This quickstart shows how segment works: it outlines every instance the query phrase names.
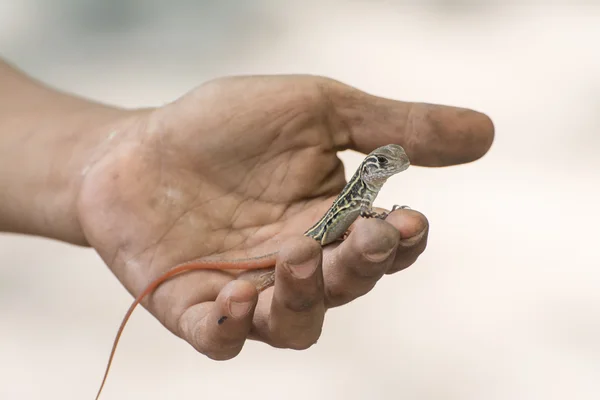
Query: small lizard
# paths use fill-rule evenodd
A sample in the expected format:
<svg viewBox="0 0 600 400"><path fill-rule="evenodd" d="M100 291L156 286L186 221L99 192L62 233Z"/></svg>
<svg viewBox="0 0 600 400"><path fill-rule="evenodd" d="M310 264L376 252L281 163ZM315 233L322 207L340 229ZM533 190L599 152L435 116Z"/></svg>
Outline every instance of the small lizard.
<svg viewBox="0 0 600 400"><path fill-rule="evenodd" d="M303 234L312 238L323 246L345 237L351 224L360 216L364 218L376 218L385 219L389 213L377 213L372 209L372 205L380 190L388 178L407 169L410 164L409 160L403 148L398 145L390 144L376 149L367 155L354 174L322 218ZM248 270L271 269L264 281L257 285L257 290L262 291L274 283L274 269L278 252L274 252L261 256L243 259L210 261L206 259L194 260L180 264L162 274L150 283L140 295L134 300L124 317L116 335L101 385L96 396L98 400L107 378L112 361L121 335L126 324L137 305L160 285L174 276L190 271L207 269L230 270ZM407 207L394 205L392 211ZM222 317L216 322L221 325L226 318Z"/></svg>

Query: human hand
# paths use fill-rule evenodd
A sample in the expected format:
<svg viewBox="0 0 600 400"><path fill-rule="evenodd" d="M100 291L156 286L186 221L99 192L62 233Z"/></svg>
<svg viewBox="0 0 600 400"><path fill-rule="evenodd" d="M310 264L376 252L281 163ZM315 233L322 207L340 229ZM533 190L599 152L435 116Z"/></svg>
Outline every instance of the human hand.
<svg viewBox="0 0 600 400"><path fill-rule="evenodd" d="M472 161L486 153L493 139L493 125L485 115L465 109L401 102L375 97L330 79L306 76L226 77L206 83L174 102L163 107L139 111L114 120L92 164L87 167L78 196L78 219L85 237L132 295L139 295L150 281L178 263L215 255L227 259L259 255L279 249L275 286L258 294L251 279L236 279L235 274L210 270L190 272L166 282L141 303L170 330L213 359L228 359L237 355L248 337L279 347L303 349L315 343L321 332L325 309L349 302L371 290L383 274L396 272L411 265L426 247L428 226L425 216L413 210L400 210L390 214L386 220L358 219L348 240L324 247L302 235L326 210L345 183L344 169L335 152L349 148L366 153L389 142L403 145L413 165L442 166ZM221 316L229 317L224 325L214 323Z"/></svg>

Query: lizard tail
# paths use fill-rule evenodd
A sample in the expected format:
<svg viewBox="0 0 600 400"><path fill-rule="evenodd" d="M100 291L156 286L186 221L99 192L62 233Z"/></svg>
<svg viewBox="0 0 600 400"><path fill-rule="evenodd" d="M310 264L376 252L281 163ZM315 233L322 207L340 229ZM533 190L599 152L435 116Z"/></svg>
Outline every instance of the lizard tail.
<svg viewBox="0 0 600 400"><path fill-rule="evenodd" d="M267 268L275 266L275 258L277 253L272 253L255 258L225 261L216 261L202 260L192 261L180 264L164 273L149 284L140 295L138 295L126 313L117 332L106 367L102 382L96 396L96 400L98 400L100 396L107 379L108 375L116 350L118 344L124 328L136 307L143 299L159 287L163 283L176 276L183 273L196 270L216 269L217 270L251 270Z"/></svg>

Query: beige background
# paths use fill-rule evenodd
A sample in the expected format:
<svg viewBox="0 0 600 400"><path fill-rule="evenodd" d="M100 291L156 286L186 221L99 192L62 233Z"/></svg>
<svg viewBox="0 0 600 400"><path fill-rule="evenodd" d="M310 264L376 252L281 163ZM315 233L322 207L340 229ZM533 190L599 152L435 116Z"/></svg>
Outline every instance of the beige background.
<svg viewBox="0 0 600 400"><path fill-rule="evenodd" d="M436 400L599 399L600 395L600 11L599 2L497 1L297 1L197 2L58 0L0 0L0 52L31 74L62 89L123 106L158 105L171 100L209 78L227 74L272 73L308 73L328 75L375 94L395 98L466 106L489 113L497 128L496 140L490 154L477 163L445 169L412 168L390 182L378 200L378 205L409 204L427 215L432 223L429 249L412 269L383 280L371 294L328 314L320 343L305 352L278 350L250 342L238 358L222 363L210 361L162 328L145 310L138 309L125 332L103 399L415 399ZM92 251L42 239L0 235L0 399L92 399L97 389L115 332L131 298ZM354 153L344 153L349 173L362 158Z"/></svg>

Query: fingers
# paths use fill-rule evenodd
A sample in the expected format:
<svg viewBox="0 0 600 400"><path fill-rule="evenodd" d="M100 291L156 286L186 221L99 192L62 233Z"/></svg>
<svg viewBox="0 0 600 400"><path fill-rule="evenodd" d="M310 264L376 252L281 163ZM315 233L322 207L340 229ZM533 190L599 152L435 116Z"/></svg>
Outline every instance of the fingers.
<svg viewBox="0 0 600 400"><path fill-rule="evenodd" d="M494 124L487 115L469 109L431 104L404 102L373 96L338 82L331 81L327 88L335 108L335 113L341 120L340 125L346 128L351 147L364 153L368 153L378 147L395 142L404 147L413 165L430 166L443 166L466 163L480 158L489 150L494 138Z"/></svg>
<svg viewBox="0 0 600 400"><path fill-rule="evenodd" d="M405 209L393 212L386 218L386 222L398 230L401 239L397 248L394 260L390 267L385 274L392 274L408 267L413 264L424 251L426 249L429 229L429 224L427 218L419 212L414 210Z"/></svg>
<svg viewBox="0 0 600 400"><path fill-rule="evenodd" d="M214 302L204 302L188 307L179 320L179 334L200 352L214 359L223 360L235 357L241 350L247 337L259 339L275 347L297 349L305 349L316 343L321 333L326 308L342 305L370 291L382 276L405 268L412 264L425 249L427 240L428 222L422 214L413 210L399 210L390 214L385 221L378 219L359 219L348 238L343 242L327 250L326 265L322 266L322 250L320 245L311 238L299 237L291 239L284 243L280 250L275 271L275 286L267 289L258 297L254 282L239 280L228 283Z"/></svg>
<svg viewBox="0 0 600 400"><path fill-rule="evenodd" d="M255 313L255 319L256 335L273 346L295 349L306 349L316 342L320 335L325 313L323 286L323 278L321 264L321 246L313 239L305 237L297 237L289 240L282 245L279 255L275 275L275 286L268 289L261 295Z"/></svg>
<svg viewBox="0 0 600 400"><path fill-rule="evenodd" d="M179 330L180 336L191 344L195 349L213 359L224 360L233 358L240 352L251 329L253 314L258 296L256 289L251 283L241 280L236 280L227 284L219 294L215 302L203 302L189 307L181 316L179 320Z"/></svg>
<svg viewBox="0 0 600 400"><path fill-rule="evenodd" d="M427 222L423 215L413 210L399 210L390 214L385 221L377 219L360 219L356 222L353 231L346 240L325 254L324 276L325 282L326 306L333 307L345 304L369 292L384 274L394 272L407 267L412 264L425 248L424 244L427 233Z"/></svg>
<svg viewBox="0 0 600 400"><path fill-rule="evenodd" d="M324 273L326 286L327 306L334 307L348 302L369 292L392 264L400 238L398 231L385 221L378 219L358 219L347 239L334 249L326 253L326 262L324 266Z"/></svg>

